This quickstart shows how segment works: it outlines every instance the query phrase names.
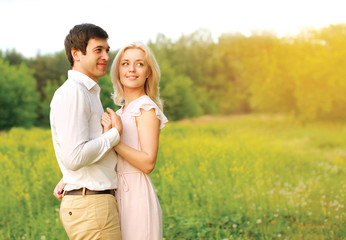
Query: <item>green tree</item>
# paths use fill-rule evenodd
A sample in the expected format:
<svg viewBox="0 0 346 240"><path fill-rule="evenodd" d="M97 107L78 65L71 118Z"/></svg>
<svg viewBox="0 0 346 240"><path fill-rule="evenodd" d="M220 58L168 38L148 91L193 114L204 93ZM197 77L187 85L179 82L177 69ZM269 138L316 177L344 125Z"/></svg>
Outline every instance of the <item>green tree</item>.
<svg viewBox="0 0 346 240"><path fill-rule="evenodd" d="M112 95L114 92L113 86L110 75L105 75L107 76L101 77L98 81L98 83L101 89L100 96L101 101L104 109L106 110L107 107L112 108L110 109L116 110L120 108L120 106L115 105L113 99L112 100Z"/></svg>
<svg viewBox="0 0 346 240"><path fill-rule="evenodd" d="M177 74L174 69L170 67L168 63L164 62L161 65L161 69L162 75L160 85L160 97L162 98L164 106L164 112L169 120L178 120L186 118L196 117L201 115L202 110L197 101L195 94L192 80L188 77L183 75Z"/></svg>
<svg viewBox="0 0 346 240"><path fill-rule="evenodd" d="M67 76L67 70L70 69L70 66L64 51L53 54L43 55L38 55L34 58L27 60L28 66L34 70L34 76L36 80L36 89L39 95L39 98L41 103L37 109L37 120L36 124L40 126L46 125L49 121L49 115L47 115L47 109L49 109L49 104L48 100L52 97L46 93L50 92L46 88L54 87L59 86L66 80ZM46 104L48 106L43 106Z"/></svg>
<svg viewBox="0 0 346 240"><path fill-rule="evenodd" d="M211 74L209 86L214 90L211 98L217 99L218 107L216 112L225 114L234 113L250 112L249 101L249 83L251 79L249 72L251 72L247 65L247 61L251 58L248 51L248 39L244 36L240 34L225 34L219 37L219 42L216 46L211 59L210 60Z"/></svg>
<svg viewBox="0 0 346 240"><path fill-rule="evenodd" d="M40 126L49 127L50 123L50 117L49 119L50 111L50 103L53 97L55 92L58 88L59 86L57 82L55 81L47 81L45 86L43 88L43 92L44 96L43 100L40 101L39 108L39 112L41 116L40 121Z"/></svg>
<svg viewBox="0 0 346 240"><path fill-rule="evenodd" d="M149 45L153 50L159 64L161 65L165 62L169 64L170 68L181 77L185 77L191 81L192 81L193 88L191 88L191 94L193 94L195 99L200 107L196 111L200 113L214 113L217 105L217 102L209 96L214 90L208 85L213 81L210 81L209 63L208 59L212 56L213 48L213 41L210 32L201 29L189 35L181 37L177 42L173 42L160 33L157 37L156 43L150 43ZM178 99L179 95L176 96Z"/></svg>
<svg viewBox="0 0 346 240"><path fill-rule="evenodd" d="M252 77L249 86L249 102L252 109L258 112L274 112L285 113L293 111L295 106L294 89L294 82L292 76L292 69L294 62L294 51L285 39L279 39L271 33L262 32L252 36L249 39L253 53L252 60L248 66L252 73L251 72Z"/></svg>
<svg viewBox="0 0 346 240"><path fill-rule="evenodd" d="M344 47L346 40L346 24L341 24L317 30L306 31L297 37L295 44L299 50L298 61L300 69L295 74L295 94L297 101L297 115L305 121L324 118L325 119L337 118L340 119L346 119L345 107L346 103L346 83L345 79L346 73L346 65L345 61L346 51Z"/></svg>
<svg viewBox="0 0 346 240"><path fill-rule="evenodd" d="M25 59L23 55L15 51L17 50L13 49L11 51L9 50L6 51L3 57L3 59L9 63L11 65L20 65L21 63L25 61Z"/></svg>
<svg viewBox="0 0 346 240"><path fill-rule="evenodd" d="M36 82L33 76L33 71L31 70L24 64L17 66L12 66L6 61L0 58L0 117L0 129L8 129L15 126L31 127L35 122L37 115L36 110L38 106L38 95L36 91Z"/></svg>

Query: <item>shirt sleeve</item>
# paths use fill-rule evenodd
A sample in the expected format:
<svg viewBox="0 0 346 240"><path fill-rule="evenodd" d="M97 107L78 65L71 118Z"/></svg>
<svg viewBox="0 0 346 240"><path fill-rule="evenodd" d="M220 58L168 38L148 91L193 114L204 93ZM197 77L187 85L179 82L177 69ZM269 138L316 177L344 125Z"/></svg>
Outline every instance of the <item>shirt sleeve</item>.
<svg viewBox="0 0 346 240"><path fill-rule="evenodd" d="M77 86L71 86L73 87L66 88L55 101L52 107L52 111L55 124L55 129L60 147L61 153L61 161L65 168L75 171L83 167L96 162L100 160L105 153L116 145L120 141L120 136L116 128L113 128L95 139L90 139L89 134L89 119L91 115L91 104L88 96Z"/></svg>

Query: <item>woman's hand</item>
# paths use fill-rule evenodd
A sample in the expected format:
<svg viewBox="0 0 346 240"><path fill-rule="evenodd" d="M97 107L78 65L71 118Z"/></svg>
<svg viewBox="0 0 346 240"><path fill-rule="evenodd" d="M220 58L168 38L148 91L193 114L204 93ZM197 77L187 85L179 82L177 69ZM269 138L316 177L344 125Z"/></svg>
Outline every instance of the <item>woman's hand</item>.
<svg viewBox="0 0 346 240"><path fill-rule="evenodd" d="M58 200L62 200L63 196L63 190L66 184L62 181L64 180L62 178L56 186L53 192L53 194Z"/></svg>
<svg viewBox="0 0 346 240"><path fill-rule="evenodd" d="M107 111L109 116L111 120L112 127L116 128L118 131L120 136L121 135L122 135L123 126L122 125L122 121L119 115L116 114L112 109L108 108L107 107Z"/></svg>
<svg viewBox="0 0 346 240"><path fill-rule="evenodd" d="M109 114L105 112L101 117L101 124L103 128L103 133L104 133L111 129L112 127L112 122L111 118Z"/></svg>

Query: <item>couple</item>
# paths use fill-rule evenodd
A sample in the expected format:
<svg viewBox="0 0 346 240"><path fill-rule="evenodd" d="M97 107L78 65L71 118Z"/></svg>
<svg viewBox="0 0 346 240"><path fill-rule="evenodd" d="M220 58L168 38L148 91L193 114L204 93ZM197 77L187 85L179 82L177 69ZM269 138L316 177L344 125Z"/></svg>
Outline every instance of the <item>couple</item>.
<svg viewBox="0 0 346 240"><path fill-rule="evenodd" d="M51 103L50 121L54 148L59 166L62 172L63 177L54 190L55 197L62 200L60 208L60 217L69 239L98 239L149 240L162 239L162 221L161 208L150 178L148 174L154 169L158 150L160 129L166 124L167 119L162 111L162 106L159 96L159 88L160 70L155 58L147 46L135 43L122 48L118 53L112 65L111 76L115 91L114 96L114 103L122 106L116 113L108 107L105 114L99 97L100 88L97 82L100 77L105 76L109 59L108 34L101 28L92 24L80 24L71 29L65 40L65 51L73 69L68 71L68 79L55 93Z"/></svg>

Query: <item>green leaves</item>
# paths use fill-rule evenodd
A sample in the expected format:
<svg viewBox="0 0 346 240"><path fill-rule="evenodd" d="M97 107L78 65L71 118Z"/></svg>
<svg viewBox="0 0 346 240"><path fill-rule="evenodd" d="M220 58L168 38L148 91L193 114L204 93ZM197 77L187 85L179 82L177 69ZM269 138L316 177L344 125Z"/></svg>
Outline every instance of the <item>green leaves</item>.
<svg viewBox="0 0 346 240"><path fill-rule="evenodd" d="M36 82L32 71L24 64L17 66L11 66L1 58L0 59L0 99L0 129L8 129L14 126L18 126L31 127L35 122L37 115L36 110L38 106L38 94L36 90Z"/></svg>
<svg viewBox="0 0 346 240"><path fill-rule="evenodd" d="M185 35L174 41L161 34L158 35L156 41L148 44L153 51L161 68L162 76L160 86L160 94L164 104L164 112L171 121L203 115L224 115L242 113L280 113L292 115L304 122L323 119L334 120L346 120L346 90L346 50L344 46L346 41L346 24L339 24L316 30L306 29L296 36L279 38L271 33L261 32L253 33L250 37L241 34L223 33L216 42L208 31L199 30L189 35ZM0 88L1 121L0 130L14 126L32 126L32 120L27 121L22 119L32 119L37 111L35 125L49 126L49 103L54 89L66 80L66 72L70 68L64 52L27 59L12 50L5 53L0 53L3 57L0 75L1 83ZM104 106L116 107L111 98L113 88L109 74L98 81L101 88L101 100ZM110 53L109 70L116 51ZM39 106L35 105L34 97L38 95L40 100ZM36 93L32 93L32 82L36 82ZM21 110L30 103L29 112ZM26 70L20 65L27 64Z"/></svg>

